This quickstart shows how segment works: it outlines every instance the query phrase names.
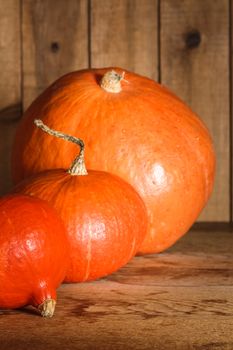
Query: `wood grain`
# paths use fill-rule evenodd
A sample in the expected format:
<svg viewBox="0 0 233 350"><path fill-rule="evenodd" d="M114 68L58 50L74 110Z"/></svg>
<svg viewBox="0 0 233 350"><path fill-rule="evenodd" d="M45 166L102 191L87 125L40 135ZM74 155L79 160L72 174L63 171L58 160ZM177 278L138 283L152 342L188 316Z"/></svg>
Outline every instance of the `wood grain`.
<svg viewBox="0 0 233 350"><path fill-rule="evenodd" d="M229 159L230 145L229 132L230 128L229 113L229 38L228 34L229 26L229 4L227 0L206 1L198 0L181 1L177 0L162 0L161 5L161 75L162 83L168 86L183 99L198 113L208 126L213 138L217 155L217 173L214 193L207 207L201 216L199 221L230 221L230 168Z"/></svg>
<svg viewBox="0 0 233 350"><path fill-rule="evenodd" d="M230 75L229 77L231 81L230 82L230 114L231 112L230 119L231 123L230 133L231 145L230 143L231 151L230 164L231 176L231 180L230 178L231 184L230 192L231 200L231 222L233 222L233 140L232 142L233 136L233 4L231 0L230 2L230 23L229 38L230 52L229 59L230 71Z"/></svg>
<svg viewBox="0 0 233 350"><path fill-rule="evenodd" d="M157 0L100 0L91 0L91 63L92 67L102 67L117 66L157 79L158 75L157 44Z"/></svg>
<svg viewBox="0 0 233 350"><path fill-rule="evenodd" d="M63 286L59 291L60 303L57 307L55 318L51 320L45 320L35 316L30 309L26 311L4 312L1 316L0 322L1 336L1 350L9 350L14 349L21 350L31 346L35 349L105 349L149 349L167 349L171 350L204 349L232 350L233 342L232 332L233 328L232 314L232 287L228 289L221 287L197 289L169 288L138 287L134 289L109 282L107 288L99 282L89 284L88 290L81 286Z"/></svg>
<svg viewBox="0 0 233 350"><path fill-rule="evenodd" d="M193 350L233 350L233 263L232 259L233 249L233 236L231 232L191 232L178 242L175 246L165 253L161 254L135 258L125 267L114 274L98 281L78 284L63 285L58 292L58 302L54 318L49 320L43 319L30 307L20 310L0 310L0 326L1 350L24 350L29 346L36 350L45 349L107 349L119 350L124 349Z"/></svg>
<svg viewBox="0 0 233 350"><path fill-rule="evenodd" d="M15 121L20 118L21 114L21 59L21 33L20 10L20 0L0 0L0 64L1 68L0 91L0 160L1 158L0 167L0 194L6 193L11 186L10 175L10 156L11 148L15 127Z"/></svg>
<svg viewBox="0 0 233 350"><path fill-rule="evenodd" d="M10 1L0 0L0 49L1 53L0 58L1 71L0 88L0 110L1 108L0 120L7 118L8 120L12 117L15 118L20 111L21 95L21 71L20 50L21 46L20 33L20 0L8 0ZM13 113L9 113L11 109Z"/></svg>
<svg viewBox="0 0 233 350"><path fill-rule="evenodd" d="M37 95L56 79L62 75L71 71L86 68L88 67L88 25L87 0L58 0L55 2L52 0L23 0L23 86L24 94L23 99L24 109L28 106Z"/></svg>

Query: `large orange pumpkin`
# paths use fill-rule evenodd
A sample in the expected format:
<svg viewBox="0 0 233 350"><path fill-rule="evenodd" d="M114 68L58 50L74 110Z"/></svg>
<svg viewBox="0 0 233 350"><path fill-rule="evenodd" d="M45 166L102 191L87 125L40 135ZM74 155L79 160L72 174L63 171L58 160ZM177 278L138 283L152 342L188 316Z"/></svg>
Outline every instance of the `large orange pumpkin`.
<svg viewBox="0 0 233 350"><path fill-rule="evenodd" d="M16 134L12 160L13 180L17 182L29 175L50 168L67 168L75 154L75 146L65 144L58 140L51 140L34 128L33 119L38 117L51 127L82 138L86 144L86 162L88 168L108 171L120 176L136 188L147 206L150 223L148 233L140 249L140 253L160 252L169 247L190 228L207 202L213 188L215 157L210 134L201 120L178 98L167 89L150 79L116 68L112 68L87 70L70 73L60 78L40 95L27 110ZM53 148L53 153L48 150Z"/></svg>

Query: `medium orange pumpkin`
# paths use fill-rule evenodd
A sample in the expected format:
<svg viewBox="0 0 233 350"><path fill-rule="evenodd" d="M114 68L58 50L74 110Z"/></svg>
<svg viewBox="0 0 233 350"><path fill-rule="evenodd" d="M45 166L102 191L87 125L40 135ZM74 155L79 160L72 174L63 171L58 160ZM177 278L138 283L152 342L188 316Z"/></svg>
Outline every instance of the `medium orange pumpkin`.
<svg viewBox="0 0 233 350"><path fill-rule="evenodd" d="M64 225L55 210L42 200L28 196L16 195L8 195L0 199L0 225L1 229L0 236L0 308L18 308L29 304L39 309L42 316L49 317L53 316L56 300L56 289L64 279L68 263L68 243L67 236Z"/></svg>
<svg viewBox="0 0 233 350"><path fill-rule="evenodd" d="M43 170L53 168L67 168L75 154L75 149L72 145L64 144L59 140L53 141L53 154L47 150L51 148L51 141L32 126L34 118L40 118L51 127L80 137L86 141L86 164L88 168L107 171L116 174L134 186L144 200L148 210L150 224L146 238L140 248L140 253L160 252L169 247L190 228L207 202L213 187L215 167L215 156L210 135L204 124L183 102L167 89L152 80L127 71L123 75L123 70L119 68L95 69L74 72L63 76L42 93L32 104L26 112L16 134L12 160L12 173L15 182Z"/></svg>
<svg viewBox="0 0 233 350"><path fill-rule="evenodd" d="M80 154L75 159L69 170L59 169L49 170L27 178L15 188L15 192L32 195L48 201L54 206L61 216L67 228L70 251L69 265L65 279L66 282L79 282L97 279L115 271L127 263L136 253L146 235L147 227L147 214L145 206L142 200L135 190L127 183L118 177L105 172L90 170L86 171L84 160L84 145L82 140L50 129L37 119L37 126L52 135L66 139L80 145ZM52 143L53 137L47 136Z"/></svg>

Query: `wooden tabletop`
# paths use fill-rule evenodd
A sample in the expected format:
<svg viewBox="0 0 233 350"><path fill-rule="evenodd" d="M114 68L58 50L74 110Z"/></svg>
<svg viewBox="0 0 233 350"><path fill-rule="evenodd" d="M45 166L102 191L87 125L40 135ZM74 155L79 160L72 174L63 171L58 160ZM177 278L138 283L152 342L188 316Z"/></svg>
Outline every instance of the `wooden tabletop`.
<svg viewBox="0 0 233 350"><path fill-rule="evenodd" d="M6 350L47 349L51 350L60 349L96 349L105 350L132 349L210 350L233 350L233 232L207 231L192 231L177 243L173 248L162 254L134 258L129 264L114 274L98 281L86 283L61 286L58 292L58 302L55 315L52 319L45 319L35 314L31 308L11 311L0 311L0 350Z"/></svg>

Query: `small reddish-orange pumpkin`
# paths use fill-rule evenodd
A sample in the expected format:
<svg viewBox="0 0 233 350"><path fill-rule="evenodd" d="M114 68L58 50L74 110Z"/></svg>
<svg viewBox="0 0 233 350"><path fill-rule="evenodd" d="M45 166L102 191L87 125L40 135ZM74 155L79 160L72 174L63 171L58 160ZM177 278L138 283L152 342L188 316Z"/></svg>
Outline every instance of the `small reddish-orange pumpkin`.
<svg viewBox="0 0 233 350"><path fill-rule="evenodd" d="M159 252L169 247L190 228L207 202L213 187L215 163L215 157L212 143L208 130L202 122L184 103L168 90L150 79L128 72L123 75L123 69L117 68L111 69L107 68L74 72L60 78L40 95L28 109L17 131L12 160L12 170L14 181L17 182L30 174L50 168L67 168L75 154L75 149L72 145L62 144L60 140L53 141L53 146L56 157L49 151L51 141L32 127L34 118L39 118L52 127L82 138L86 143L86 163L88 168L107 171L118 175L135 187L147 206L150 223L148 233L140 249L140 253Z"/></svg>
<svg viewBox="0 0 233 350"><path fill-rule="evenodd" d="M69 248L66 231L63 223L54 209L45 202L37 198L21 195L8 195L0 199L0 225L1 229L0 236L0 308L19 308L27 305L31 305L39 309L42 316L49 317L53 316L56 300L56 289L64 279L68 264Z"/></svg>
<svg viewBox="0 0 233 350"><path fill-rule="evenodd" d="M80 145L80 153L68 171L61 169L49 170L26 179L15 188L16 192L32 195L48 201L53 205L60 214L67 228L70 247L70 261L65 280L67 282L78 282L97 279L115 271L128 262L135 254L146 235L147 227L147 214L145 206L141 198L133 188L119 177L103 172L91 170L87 173L84 162L84 144L81 140L50 129L37 119L36 124L42 129L52 135L66 139ZM52 142L53 138L47 136Z"/></svg>

